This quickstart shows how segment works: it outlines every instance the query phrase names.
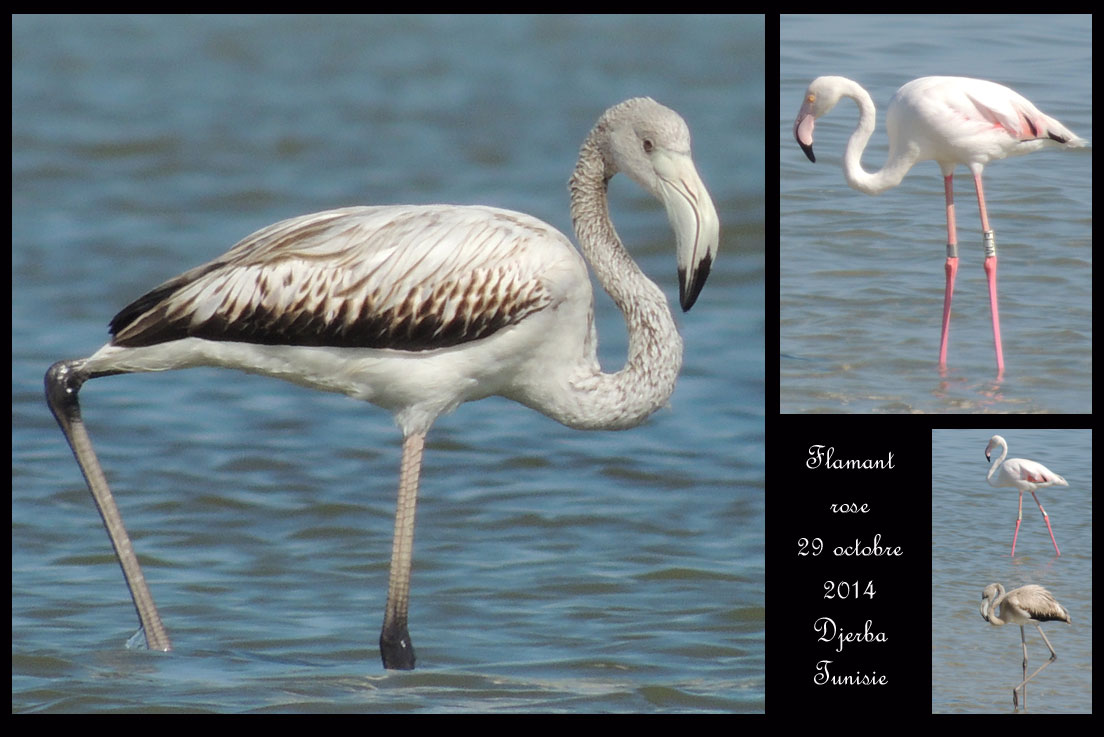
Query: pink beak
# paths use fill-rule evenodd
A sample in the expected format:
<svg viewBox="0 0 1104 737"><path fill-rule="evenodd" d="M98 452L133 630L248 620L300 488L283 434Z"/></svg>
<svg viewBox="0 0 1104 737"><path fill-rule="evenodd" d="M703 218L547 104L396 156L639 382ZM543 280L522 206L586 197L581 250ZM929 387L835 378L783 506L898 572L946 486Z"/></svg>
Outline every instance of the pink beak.
<svg viewBox="0 0 1104 737"><path fill-rule="evenodd" d="M810 161L815 162L815 157L812 149L813 141L813 132L815 124L815 117L812 111L812 105L807 101L800 110L794 124L794 137Z"/></svg>

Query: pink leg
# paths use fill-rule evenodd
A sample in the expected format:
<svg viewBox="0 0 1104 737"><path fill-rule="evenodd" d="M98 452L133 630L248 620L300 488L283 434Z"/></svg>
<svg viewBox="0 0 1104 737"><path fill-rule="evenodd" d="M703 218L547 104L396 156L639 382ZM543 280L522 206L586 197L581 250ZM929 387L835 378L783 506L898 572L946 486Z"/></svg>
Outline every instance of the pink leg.
<svg viewBox="0 0 1104 737"><path fill-rule="evenodd" d="M949 175L945 178L945 186L946 208L948 235L947 258L945 265L946 280L941 339L939 358L939 367L945 368L946 360L951 303L953 295L954 283L958 267L958 257L953 198L953 175Z"/></svg>
<svg viewBox="0 0 1104 737"><path fill-rule="evenodd" d="M992 320L998 375L1003 374L1004 368L1002 345L1000 333L996 275L997 265L995 235L990 227L985 206L981 174L981 169L974 171L974 177L983 232L985 252L984 267L988 282Z"/></svg>
<svg viewBox="0 0 1104 737"><path fill-rule="evenodd" d="M1057 557L1061 555L1053 534L1047 513L1039 501L1033 490L1032 494L1043 516L1056 551Z"/></svg>
<svg viewBox="0 0 1104 737"><path fill-rule="evenodd" d="M1019 508L1018 517L1014 533L1011 556L1014 557L1014 555L1018 533L1022 520L1022 490L1019 496Z"/></svg>

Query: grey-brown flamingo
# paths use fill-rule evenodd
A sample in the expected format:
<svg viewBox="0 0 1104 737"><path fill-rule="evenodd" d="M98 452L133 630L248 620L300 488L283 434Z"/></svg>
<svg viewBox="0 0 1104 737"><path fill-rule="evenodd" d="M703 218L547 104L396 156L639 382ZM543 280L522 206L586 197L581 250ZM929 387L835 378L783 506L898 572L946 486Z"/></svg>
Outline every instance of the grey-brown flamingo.
<svg viewBox="0 0 1104 737"><path fill-rule="evenodd" d="M1049 591L1038 585L1026 585L1006 593L1004 587L998 583L992 583L984 589L980 610L982 617L992 625L999 626L1009 623L1020 624L1023 655L1023 679L1013 690L1014 707L1019 705L1018 691L1023 690L1023 706L1026 710L1026 683L1057 659L1056 653L1039 624L1046 621L1061 621L1072 623L1068 610L1061 606ZM1035 625L1051 653L1050 659L1028 676L1027 671L1028 657L1024 629L1024 625L1029 623Z"/></svg>
<svg viewBox="0 0 1104 737"><path fill-rule="evenodd" d="M703 287L718 249L719 228L716 210L692 160L689 128L678 114L648 98L634 98L606 110L584 141L570 185L571 213L582 254L557 230L530 215L493 208L442 205L355 207L285 220L250 235L221 257L170 280L125 307L111 322L112 340L89 358L54 363L45 379L47 400L81 467L119 559L150 650L172 647L81 418L78 393L85 380L109 375L208 366L239 369L374 403L392 411L404 437L388 592L379 650L387 669L414 669L415 654L407 626L415 510L425 437L436 418L463 403L494 395L510 398L577 429L623 429L639 425L670 398L682 362L682 342L663 291L645 276L621 243L608 214L607 188L611 177L622 171L663 203L675 233L681 307L689 311ZM625 316L629 341L627 364L617 373L603 373L597 359L593 298L586 262Z"/></svg>

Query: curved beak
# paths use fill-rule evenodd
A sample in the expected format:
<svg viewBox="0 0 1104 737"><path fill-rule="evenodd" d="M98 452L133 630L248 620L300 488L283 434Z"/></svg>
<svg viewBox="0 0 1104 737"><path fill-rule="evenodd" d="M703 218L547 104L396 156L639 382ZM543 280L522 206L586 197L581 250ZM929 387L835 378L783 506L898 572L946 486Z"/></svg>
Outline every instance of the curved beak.
<svg viewBox="0 0 1104 737"><path fill-rule="evenodd" d="M660 194L676 237L681 308L686 312L692 307L705 283L718 248L719 240L719 220L711 197L703 184L689 155L659 150L653 156L653 164L658 177Z"/></svg>
<svg viewBox="0 0 1104 737"><path fill-rule="evenodd" d="M816 162L813 150L813 134L815 123L815 116L813 110L813 101L807 96L805 101L800 110L794 124L794 137L810 161Z"/></svg>

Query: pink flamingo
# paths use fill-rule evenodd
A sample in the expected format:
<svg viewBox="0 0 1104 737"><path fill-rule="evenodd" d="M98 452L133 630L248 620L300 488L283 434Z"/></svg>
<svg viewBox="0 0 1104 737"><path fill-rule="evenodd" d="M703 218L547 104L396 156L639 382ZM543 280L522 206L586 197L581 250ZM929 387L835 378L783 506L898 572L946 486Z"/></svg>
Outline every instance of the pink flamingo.
<svg viewBox="0 0 1104 737"><path fill-rule="evenodd" d="M1016 487L1019 491L1019 512L1013 539L1011 556L1014 556L1016 541L1022 518L1022 496L1025 491L1030 491L1041 512L1051 537L1057 556L1061 554L1055 540L1047 514L1034 492L1038 489L1054 485L1061 486L1069 486L1064 478L1037 462L1019 458L1005 459L1009 448L1003 436L995 435L990 439L985 451L986 459L991 461L991 451L998 447L1002 450L999 457L990 467L987 477L988 483L994 487Z"/></svg>
<svg viewBox="0 0 1104 737"><path fill-rule="evenodd" d="M903 85L891 100L886 119L890 145L887 163L879 172L867 173L860 164L861 156L874 129L876 112L870 95L856 82L839 76L826 76L815 79L809 86L794 125L794 136L810 160L816 162L812 151L814 120L829 112L843 96L855 100L860 110L859 122L846 147L842 165L848 185L866 194L877 194L898 185L913 165L924 160L936 160L944 177L948 236L945 292L939 366L945 369L951 303L958 262L952 176L956 164L966 165L973 174L984 237L984 267L988 282L998 375L1003 373L1004 365L999 323L996 277L997 266L995 236L988 220L982 184L982 169L989 161L1028 153L1053 145L1070 148L1088 145L1058 121L1040 112L1030 101L1009 88L989 81L958 77L923 77Z"/></svg>

